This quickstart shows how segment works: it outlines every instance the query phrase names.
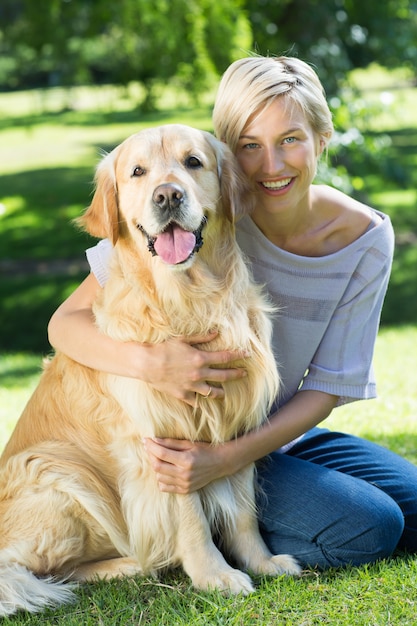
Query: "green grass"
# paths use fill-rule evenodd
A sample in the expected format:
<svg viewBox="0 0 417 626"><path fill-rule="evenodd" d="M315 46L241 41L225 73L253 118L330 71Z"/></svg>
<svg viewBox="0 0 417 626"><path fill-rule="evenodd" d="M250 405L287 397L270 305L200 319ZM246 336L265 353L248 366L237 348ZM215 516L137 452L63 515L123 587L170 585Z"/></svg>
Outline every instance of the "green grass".
<svg viewBox="0 0 417 626"><path fill-rule="evenodd" d="M39 378L42 355L50 351L45 329L51 313L85 275L84 250L92 240L74 229L71 222L89 202L93 172L101 150L108 150L142 126L177 121L207 129L211 129L209 97L202 106L192 108L180 93L164 90L161 111L143 116L134 109L136 94L111 87L100 89L55 90L0 95L0 448L4 444ZM183 625L284 626L336 625L415 625L416 617L417 558L398 554L394 559L370 566L323 573L307 572L299 579L256 579L257 592L249 597L226 598L217 593L197 593L182 572L172 572L158 581L136 577L115 583L100 582L80 587L75 605L45 612L39 617L23 614L3 620L3 624L30 625L137 625L170 626ZM374 88L369 90L369 76L358 73L355 78L367 97L379 99L381 91L392 91L391 109L375 120L374 133L387 132L392 139L393 162L407 165L413 184L385 187L385 180L368 177L370 201L391 216L398 236L393 274L384 309L382 329L376 345L375 366L379 387L378 400L356 403L337 409L326 425L365 436L417 462L417 391L416 387L417 303L417 117L412 92L403 77L396 76L394 91L392 77L374 70ZM56 259L72 261L65 273L55 266Z"/></svg>
<svg viewBox="0 0 417 626"><path fill-rule="evenodd" d="M166 582L158 584L154 581L123 580L110 595L108 584L102 583L87 586L80 594L83 604L53 612L48 611L41 617L28 616L4 620L4 624L83 626L103 625L110 626L186 626L316 626L329 625L364 626L415 626L415 584L417 569L415 561L405 558L392 561L390 569L385 564L346 570L342 575L338 572L330 572L320 575L310 573L299 579L258 580L258 591L249 597L225 598L216 593L198 593L192 590L185 579L177 574L169 576Z"/></svg>

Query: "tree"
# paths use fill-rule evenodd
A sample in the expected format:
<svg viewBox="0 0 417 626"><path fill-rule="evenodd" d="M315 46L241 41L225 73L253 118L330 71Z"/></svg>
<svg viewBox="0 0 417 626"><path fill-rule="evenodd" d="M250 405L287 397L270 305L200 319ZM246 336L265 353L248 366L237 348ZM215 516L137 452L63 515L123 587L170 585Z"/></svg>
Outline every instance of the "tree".
<svg viewBox="0 0 417 626"><path fill-rule="evenodd" d="M56 84L65 85L82 82L87 77L82 56L82 42L94 34L99 12L104 5L103 1L86 0L79 2L72 0L37 0L36 3L30 0L3 0L0 11L0 51L3 61L5 57L13 61L13 72L7 76L7 86L11 88L52 85ZM0 81L2 77L0 68Z"/></svg>
<svg viewBox="0 0 417 626"><path fill-rule="evenodd" d="M356 67L365 67L374 61L390 68L406 65L415 69L417 62L417 49L415 40L417 29L417 6L413 0L366 0L282 0L278 3L274 0L247 0L246 5L253 31L254 44L260 53L282 54L287 53L296 55L315 64L329 94L336 93L340 85L345 79L347 72Z"/></svg>
<svg viewBox="0 0 417 626"><path fill-rule="evenodd" d="M133 81L141 81L148 90L147 105L152 104L153 87L156 81L168 81L174 77L195 96L222 72L231 61L252 50L265 54L294 54L314 63L329 95L337 94L349 71L376 61L388 67L404 65L417 68L417 47L414 42L417 29L417 8L416 0L292 0L227 0L218 3L211 0L121 0L111 3L105 0L3 0L0 5L0 88L16 89L22 87L107 82L126 85Z"/></svg>
<svg viewBox="0 0 417 626"><path fill-rule="evenodd" d="M106 0L38 0L37 4L30 0L4 0L0 12L0 53L14 64L14 80L9 70L8 79L2 81L9 87L55 84L66 85L98 80L126 85L131 81L140 81L147 87L149 101L155 80L166 81L175 76L179 77L187 88L197 93L206 82L237 56L237 50L251 47L250 27L242 7L243 0L225 0L221 3L214 3L210 0L121 0L117 3L110 3ZM7 68L3 62L3 75Z"/></svg>

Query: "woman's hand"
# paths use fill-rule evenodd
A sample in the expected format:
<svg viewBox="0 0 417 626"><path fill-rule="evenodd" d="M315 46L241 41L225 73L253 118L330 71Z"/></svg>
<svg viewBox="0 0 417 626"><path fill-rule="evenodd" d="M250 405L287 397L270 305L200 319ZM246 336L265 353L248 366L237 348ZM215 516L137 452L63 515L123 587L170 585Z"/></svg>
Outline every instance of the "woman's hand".
<svg viewBox="0 0 417 626"><path fill-rule="evenodd" d="M215 480L235 472L238 468L231 468L231 457L229 447L235 445L234 441L214 446L203 442L192 442L184 440L153 438L144 439L144 444L157 478L160 490L164 492L187 494L200 489Z"/></svg>
<svg viewBox="0 0 417 626"><path fill-rule="evenodd" d="M195 491L218 479L231 475L275 450L304 433L327 417L336 405L339 397L313 390L299 391L293 398L259 428L239 437L218 445L165 438L148 438L144 440L144 445L157 478L160 490L166 492L185 494Z"/></svg>
<svg viewBox="0 0 417 626"><path fill-rule="evenodd" d="M210 343L218 334L214 332L207 335L186 337L166 341L160 344L137 344L137 353L139 361L138 368L142 367L143 372L139 377L160 391L184 401L192 406L196 406L196 394L204 396L210 395L211 399L219 399L224 397L224 390L220 385L246 376L246 371L241 368L220 367L247 356L245 352L239 351L207 351L196 348L195 344ZM142 350L147 350L146 358L141 354Z"/></svg>

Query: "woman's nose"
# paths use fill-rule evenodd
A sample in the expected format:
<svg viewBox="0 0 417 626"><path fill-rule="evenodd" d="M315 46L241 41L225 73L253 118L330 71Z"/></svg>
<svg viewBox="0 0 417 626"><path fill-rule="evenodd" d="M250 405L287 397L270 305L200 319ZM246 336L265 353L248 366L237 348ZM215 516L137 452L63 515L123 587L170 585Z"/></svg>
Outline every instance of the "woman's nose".
<svg viewBox="0 0 417 626"><path fill-rule="evenodd" d="M264 161L263 168L267 174L271 174L276 173L281 171L283 167L283 157L282 152L279 147L273 147L267 149L264 153Z"/></svg>

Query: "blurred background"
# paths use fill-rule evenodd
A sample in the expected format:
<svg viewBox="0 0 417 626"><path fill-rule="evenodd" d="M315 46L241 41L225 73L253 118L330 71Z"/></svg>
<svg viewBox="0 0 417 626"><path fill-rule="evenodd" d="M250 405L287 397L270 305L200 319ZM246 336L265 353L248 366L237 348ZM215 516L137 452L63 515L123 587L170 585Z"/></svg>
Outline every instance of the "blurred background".
<svg viewBox="0 0 417 626"><path fill-rule="evenodd" d="M298 56L314 65L325 87L334 117L336 131L327 162L322 164L319 178L390 214L396 231L396 252L392 278L383 314L383 326L417 324L417 1L408 0L261 0L124 0L2 0L0 6L0 359L11 353L47 354L50 350L46 334L47 321L56 307L86 275L84 249L95 242L75 229L71 221L90 203L94 170L103 150L108 150L143 126L178 121L211 131L211 110L219 77L231 61L251 53Z"/></svg>

